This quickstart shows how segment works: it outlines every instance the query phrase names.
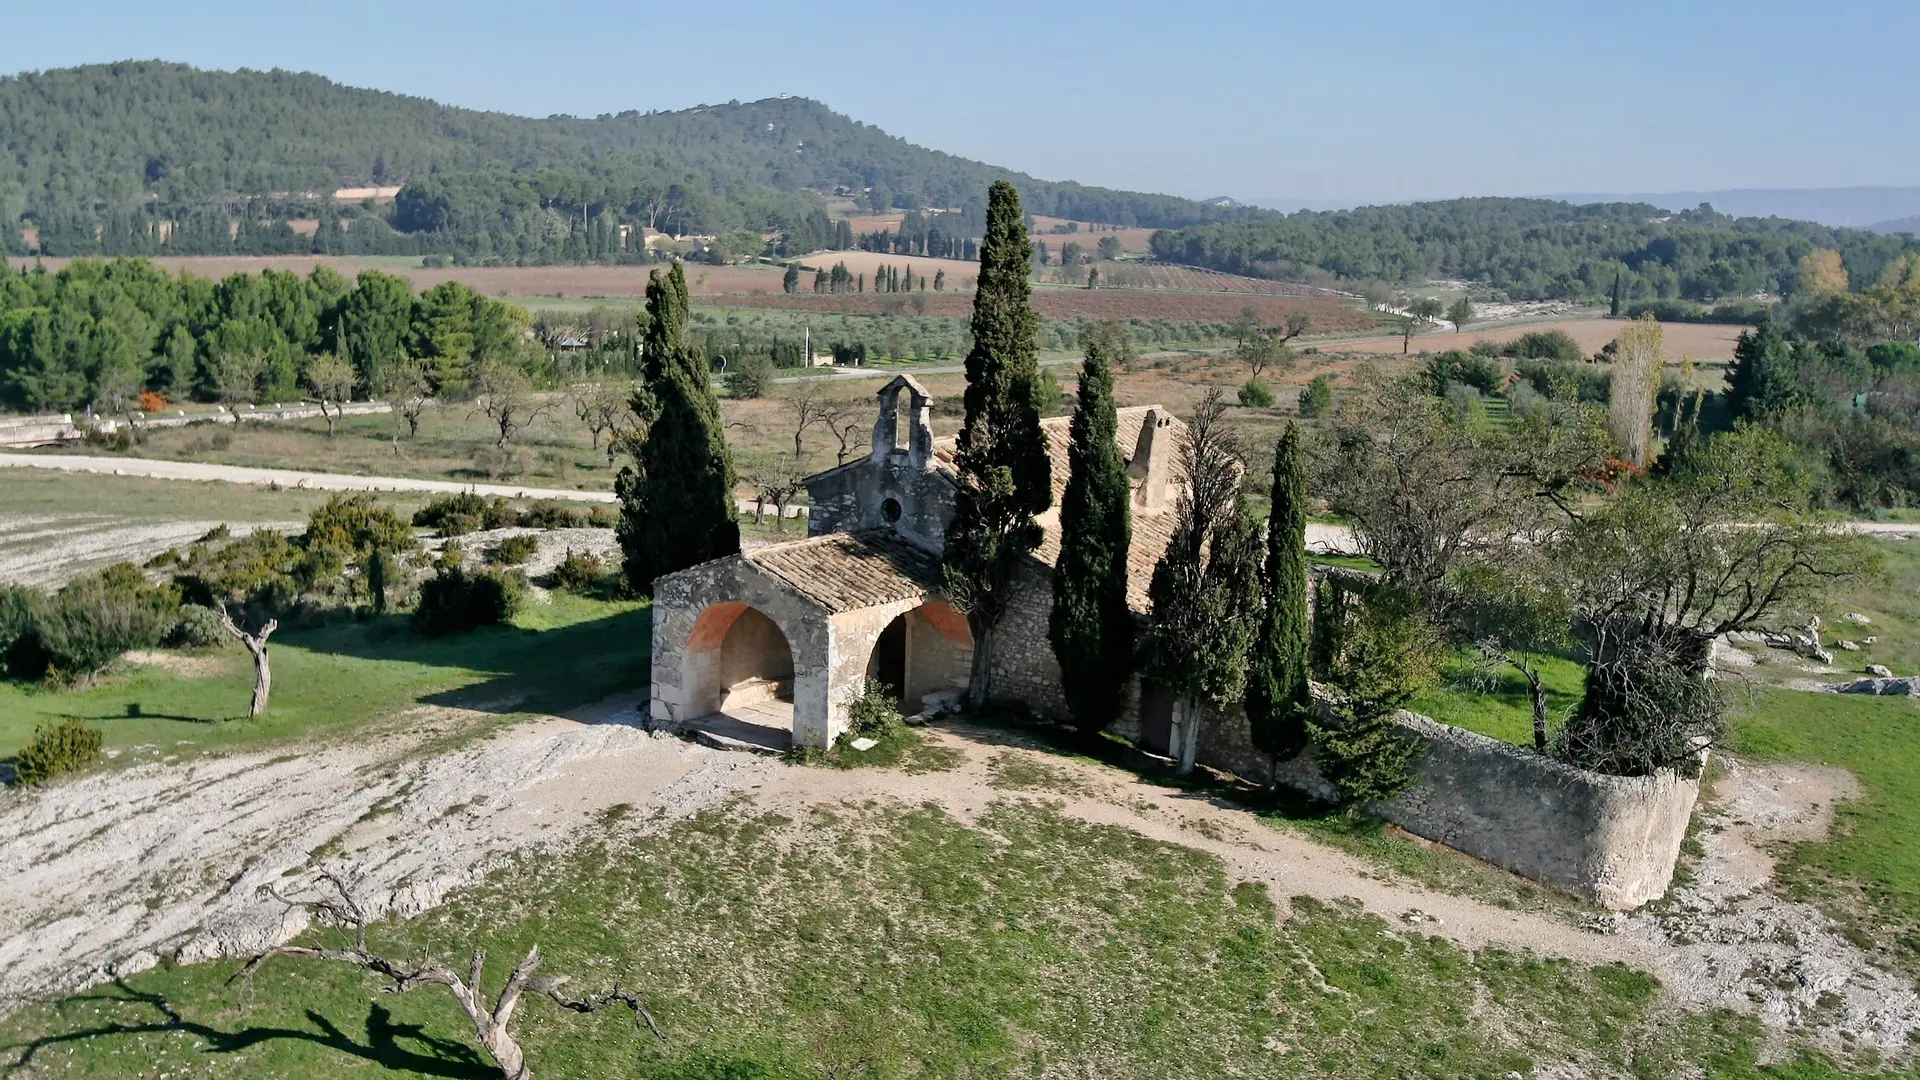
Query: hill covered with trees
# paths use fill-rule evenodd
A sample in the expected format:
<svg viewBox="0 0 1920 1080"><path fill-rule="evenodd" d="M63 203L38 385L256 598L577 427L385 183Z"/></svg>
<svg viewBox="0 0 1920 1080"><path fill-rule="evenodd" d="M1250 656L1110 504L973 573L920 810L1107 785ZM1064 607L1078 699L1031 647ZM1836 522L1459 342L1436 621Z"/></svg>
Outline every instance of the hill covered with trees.
<svg viewBox="0 0 1920 1080"><path fill-rule="evenodd" d="M1474 198L1215 223L1156 233L1151 244L1157 258L1229 272L1290 280L1320 281L1332 276L1349 280L1412 283L1435 277L1485 282L1517 299L1611 300L1617 293L1624 304L1665 300L1722 301L1763 293L1786 297L1801 289L1801 261L1818 250L1837 251L1853 286L1874 285L1902 253L1916 250L1915 239L1777 218L1732 218L1705 206L1678 212L1638 203L1576 205L1544 199Z"/></svg>
<svg viewBox="0 0 1920 1080"><path fill-rule="evenodd" d="M274 71L217 72L160 62L130 62L0 77L0 248L23 254L22 223L49 255L246 252L439 253L505 261L578 261L621 256L621 226L649 226L677 233L784 232L796 251L827 247L833 236L823 193L846 192L878 209L960 208L977 222L991 181L1012 179L1033 213L1148 227L1179 227L1266 213L1211 206L1183 199L1047 181L916 146L805 99L786 98L658 112L536 119L449 107L425 99L344 86L317 75ZM405 185L393 207L332 200L337 188Z"/></svg>

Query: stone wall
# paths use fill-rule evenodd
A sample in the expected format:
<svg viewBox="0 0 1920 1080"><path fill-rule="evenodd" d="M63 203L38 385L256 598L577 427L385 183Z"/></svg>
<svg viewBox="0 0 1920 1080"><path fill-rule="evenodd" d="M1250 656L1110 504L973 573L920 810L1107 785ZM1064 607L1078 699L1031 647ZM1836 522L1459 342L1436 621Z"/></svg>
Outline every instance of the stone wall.
<svg viewBox="0 0 1920 1080"><path fill-rule="evenodd" d="M1060 686L1061 672L1050 641L1049 622L1052 600L1050 570L1035 560L1028 560L1015 574L1009 605L996 629L991 662L993 695L997 698L1022 702L1038 716L1065 721L1069 716Z"/></svg>
<svg viewBox="0 0 1920 1080"><path fill-rule="evenodd" d="M879 459L865 458L808 478L809 507L809 536L890 526L933 552L944 548L946 527L954 512L955 487L950 476L933 468L913 467L904 451ZM899 517L889 521L889 499L898 507Z"/></svg>
<svg viewBox="0 0 1920 1080"><path fill-rule="evenodd" d="M1419 766L1420 780L1409 792L1372 809L1384 819L1412 833L1611 909L1630 909L1665 895L1698 793L1698 783L1669 774L1651 777L1616 777L1578 770L1532 751L1403 711L1397 723L1428 748ZM1335 793L1307 756L1274 769L1267 758L1253 747L1245 714L1238 710L1203 727L1198 761L1258 781L1273 779L1318 798L1331 799Z"/></svg>

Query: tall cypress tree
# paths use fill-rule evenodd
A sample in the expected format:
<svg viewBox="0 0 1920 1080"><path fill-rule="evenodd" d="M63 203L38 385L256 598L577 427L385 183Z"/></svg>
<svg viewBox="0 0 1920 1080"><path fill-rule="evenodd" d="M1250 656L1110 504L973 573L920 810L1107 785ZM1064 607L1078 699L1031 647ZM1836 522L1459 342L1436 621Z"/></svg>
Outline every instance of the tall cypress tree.
<svg viewBox="0 0 1920 1080"><path fill-rule="evenodd" d="M1054 572L1050 638L1062 672L1062 687L1076 727L1096 734L1117 716L1133 651L1135 628L1127 600L1131 489L1116 439L1117 424L1111 363L1104 340L1090 337L1078 386L1078 401L1071 425L1068 454L1069 476L1061 507L1061 553Z"/></svg>
<svg viewBox="0 0 1920 1080"><path fill-rule="evenodd" d="M1264 612L1251 653L1245 704L1254 746L1279 760L1291 759L1307 746L1311 702L1307 668L1309 637L1308 589L1305 531L1307 511L1305 474L1298 428L1290 423L1276 448L1267 533L1267 553L1262 577Z"/></svg>
<svg viewBox="0 0 1920 1080"><path fill-rule="evenodd" d="M1010 182L997 181L991 186L971 330L972 346L966 358L965 416L956 455L959 480L955 514L947 533L944 563L948 599L966 614L974 643L969 699L977 707L990 697L994 632L1007 605L1012 576L1019 561L1037 548L1043 533L1033 516L1051 505L1050 465L1039 423L1042 397L1036 340L1038 321L1030 299L1030 251L1017 191Z"/></svg>
<svg viewBox="0 0 1920 1080"><path fill-rule="evenodd" d="M735 474L718 406L702 359L684 340L683 323L688 301L683 266L676 261L667 275L651 274L647 292L649 322L642 346L646 386L633 397L632 408L644 424L641 433L621 439L632 460L617 476L615 486L622 512L616 531L623 553L623 567L630 590L651 595L654 578L740 550L734 499Z"/></svg>

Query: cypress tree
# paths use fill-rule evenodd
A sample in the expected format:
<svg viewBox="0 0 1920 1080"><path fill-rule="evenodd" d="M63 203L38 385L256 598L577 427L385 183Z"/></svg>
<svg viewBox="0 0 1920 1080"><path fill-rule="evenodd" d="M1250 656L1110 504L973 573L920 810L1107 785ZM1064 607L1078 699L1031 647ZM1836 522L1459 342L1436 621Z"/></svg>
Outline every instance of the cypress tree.
<svg viewBox="0 0 1920 1080"><path fill-rule="evenodd" d="M1254 746L1279 760L1292 759L1307 746L1311 701L1307 670L1309 631L1305 529L1307 512L1305 472L1297 426L1290 423L1276 448L1267 533L1267 550L1262 579L1264 611L1253 647L1245 703Z"/></svg>
<svg viewBox="0 0 1920 1080"><path fill-rule="evenodd" d="M1131 488L1116 440L1117 425L1111 364L1104 342L1090 338L1078 386L1078 401L1071 425L1068 453L1069 475L1060 512L1062 550L1053 575L1053 604L1050 616L1050 639L1062 673L1062 687L1076 727L1090 734L1099 732L1118 715L1126 676L1132 660L1135 630L1127 599Z"/></svg>
<svg viewBox="0 0 1920 1080"><path fill-rule="evenodd" d="M651 274L647 295L649 322L642 346L646 386L633 397L632 408L645 422L643 433L621 440L632 461L619 472L614 485L622 507L616 532L623 551L623 568L630 590L650 596L654 578L739 551L739 533L734 501L735 475L718 407L702 358L684 341L683 323L688 304L683 265L676 261L667 275Z"/></svg>
<svg viewBox="0 0 1920 1080"><path fill-rule="evenodd" d="M965 416L955 456L959 477L955 514L947 532L944 565L948 600L966 614L974 643L969 699L977 707L989 699L995 629L1005 609L1015 566L1038 546L1043 532L1033 517L1051 504L1050 465L1039 424L1042 395L1036 340L1038 322L1030 296L1030 251L1017 191L1010 182L996 181L991 187L971 329L972 346L966 358Z"/></svg>

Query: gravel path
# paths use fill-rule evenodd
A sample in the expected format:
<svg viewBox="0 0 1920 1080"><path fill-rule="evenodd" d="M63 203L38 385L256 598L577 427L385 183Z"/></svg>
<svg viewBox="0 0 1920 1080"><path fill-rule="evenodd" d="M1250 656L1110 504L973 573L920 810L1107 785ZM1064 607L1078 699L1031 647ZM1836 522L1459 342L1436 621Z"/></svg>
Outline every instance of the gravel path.
<svg viewBox="0 0 1920 1080"><path fill-rule="evenodd" d="M286 488L339 491L411 491L452 494L468 491L491 497L584 501L610 503L616 501L613 492L539 488L502 484L472 483L401 477L368 476L127 457L0 453L0 467L37 468L178 480L211 481L258 485L276 484Z"/></svg>

